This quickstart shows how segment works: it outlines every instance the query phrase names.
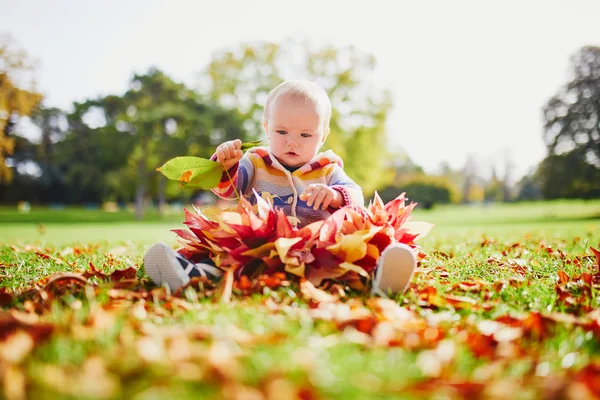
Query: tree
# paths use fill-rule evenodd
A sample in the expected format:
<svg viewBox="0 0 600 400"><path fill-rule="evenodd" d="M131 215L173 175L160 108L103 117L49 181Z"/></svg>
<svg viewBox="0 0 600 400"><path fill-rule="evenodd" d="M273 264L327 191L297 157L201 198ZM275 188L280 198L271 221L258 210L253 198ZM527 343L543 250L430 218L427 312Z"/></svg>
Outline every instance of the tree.
<svg viewBox="0 0 600 400"><path fill-rule="evenodd" d="M437 204L446 204L451 202L456 196L457 190L450 182L447 178L440 176L430 176L423 174L416 174L405 180L400 185L396 184L386 187L380 192L380 196L384 202L391 201L402 192L406 192L407 198L411 201L415 201L418 205L424 209L431 209Z"/></svg>
<svg viewBox="0 0 600 400"><path fill-rule="evenodd" d="M0 184L7 184L12 180L13 172L7 164L7 159L13 152L16 140L11 136L19 117L28 116L41 100L43 96L36 92L33 77L33 65L25 51L16 47L12 38L6 34L0 36Z"/></svg>
<svg viewBox="0 0 600 400"><path fill-rule="evenodd" d="M41 173L39 181L40 202L64 202L66 189L63 176L56 161L56 151L55 144L61 141L65 138L68 129L67 116L63 110L53 107L49 107L39 106L32 113L31 120L40 130L40 142L36 147L36 151L32 158L38 163Z"/></svg>
<svg viewBox="0 0 600 400"><path fill-rule="evenodd" d="M585 149L574 149L576 150L562 154L548 156L540 163L537 173L537 180L540 184L544 199L569 198L581 198L588 199L600 197L600 169L596 168L592 165L581 161L584 156L582 153Z"/></svg>
<svg viewBox="0 0 600 400"><path fill-rule="evenodd" d="M555 186L557 179L545 174L559 172L560 168L567 168L561 172L560 188L542 187L545 196L553 196L584 197L596 196L597 188L592 182L582 185L581 176L574 171L585 172L586 176L596 177L600 168L600 47L587 46L579 50L571 59L572 76L569 82L560 89L557 94L549 100L543 109L544 125L544 137L548 150L548 157L544 160L541 173L545 184Z"/></svg>
<svg viewBox="0 0 600 400"><path fill-rule="evenodd" d="M538 181L535 176L535 172L533 172L523 176L519 181L516 186L517 192L516 201L528 201L541 200L542 194L539 186Z"/></svg>
<svg viewBox="0 0 600 400"><path fill-rule="evenodd" d="M135 139L125 131L119 123L119 118L124 105L121 97L110 95L78 103L74 103L72 112L66 115L68 129L64 135L64 139L53 145L52 161L57 167L61 176L69 187L68 194L64 199L69 202L98 202L111 195L114 188L107 184L107 177L127 164L129 156L135 143ZM124 176L121 181L122 190L128 190L131 186ZM43 120L39 123L43 126Z"/></svg>
<svg viewBox="0 0 600 400"><path fill-rule="evenodd" d="M504 182L498 178L495 166L492 169L492 174L491 179L487 183L484 189L484 201L502 202L504 197Z"/></svg>
<svg viewBox="0 0 600 400"><path fill-rule="evenodd" d="M285 79L307 79L315 81L325 89L331 98L333 109L330 126L332 130L325 145L344 159L346 172L361 185L367 194L391 181L394 174L392 168L388 168L385 125L388 113L392 105L390 93L384 90L378 90L367 84L368 76L376 64L372 55L359 52L353 47L335 48L331 46L314 47L307 43L301 44L287 40L281 44L262 42L241 44L238 48L226 49L216 53L206 70L201 74L200 85L203 93L224 106L239 110L249 138L255 139L261 136L262 111L269 91Z"/></svg>
<svg viewBox="0 0 600 400"><path fill-rule="evenodd" d="M128 174L136 178L136 213L139 219L143 214L143 203L148 193L153 192L158 193L159 210L166 204L167 181L163 175L154 173L155 169L171 158L183 155L210 157L216 144L215 139L228 140L240 137L244 140L241 129L241 122L235 113L201 100L196 93L181 83L177 83L161 71L152 67L146 74L137 74L132 78L131 89L124 94L125 111L121 116L122 121L126 123L126 128L137 140L135 147L129 158L129 167L135 165L136 172Z"/></svg>
<svg viewBox="0 0 600 400"><path fill-rule="evenodd" d="M484 198L483 187L480 184L480 179L478 171L479 169L479 163L475 155L470 153L468 154L464 165L461 171L463 177L463 181L461 186L462 190L462 200L464 203L481 202Z"/></svg>

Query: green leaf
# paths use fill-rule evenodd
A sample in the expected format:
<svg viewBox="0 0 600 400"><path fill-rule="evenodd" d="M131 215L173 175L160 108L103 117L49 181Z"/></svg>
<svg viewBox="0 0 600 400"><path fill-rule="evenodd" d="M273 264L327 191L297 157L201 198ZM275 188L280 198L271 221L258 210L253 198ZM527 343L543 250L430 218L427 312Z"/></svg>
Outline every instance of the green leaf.
<svg viewBox="0 0 600 400"><path fill-rule="evenodd" d="M223 167L218 163L214 161L198 157L186 156L182 156L171 159L157 170L169 179L183 182L185 186L208 189L215 188L218 184L224 171Z"/></svg>
<svg viewBox="0 0 600 400"><path fill-rule="evenodd" d="M262 140L256 140L258 141L254 141L243 143L242 144L241 148L243 152L246 152L248 149L259 146L264 143L263 142Z"/></svg>

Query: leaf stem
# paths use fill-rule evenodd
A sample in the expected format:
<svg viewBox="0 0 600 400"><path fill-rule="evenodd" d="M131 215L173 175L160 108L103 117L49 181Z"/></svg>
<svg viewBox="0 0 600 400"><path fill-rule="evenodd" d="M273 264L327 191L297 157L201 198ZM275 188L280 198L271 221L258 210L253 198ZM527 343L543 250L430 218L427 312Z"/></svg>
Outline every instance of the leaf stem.
<svg viewBox="0 0 600 400"><path fill-rule="evenodd" d="M238 201L240 198L240 196L237 190L236 186L233 181L227 169L225 168L224 168L227 175L231 184L233 187Z"/></svg>

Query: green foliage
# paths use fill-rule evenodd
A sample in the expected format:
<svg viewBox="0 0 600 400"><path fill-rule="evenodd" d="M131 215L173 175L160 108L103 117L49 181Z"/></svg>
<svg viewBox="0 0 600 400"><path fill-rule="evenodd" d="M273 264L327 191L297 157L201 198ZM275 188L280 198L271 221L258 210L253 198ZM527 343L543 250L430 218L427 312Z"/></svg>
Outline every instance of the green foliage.
<svg viewBox="0 0 600 400"><path fill-rule="evenodd" d="M504 183L498 179L494 178L487 184L484 190L484 199L487 201L502 202L504 199Z"/></svg>
<svg viewBox="0 0 600 400"><path fill-rule="evenodd" d="M393 172L387 168L388 153L386 147L386 134L385 127L388 113L392 105L390 92L383 90L378 90L369 86L366 81L375 66L373 55L360 52L352 47L314 46L287 41L280 44L266 42L246 43L216 53L201 77L205 95L225 106L239 110L248 137L257 138L261 135L263 106L269 91L286 79L307 79L315 81L325 89L331 98L333 108L330 124L331 131L325 146L335 151L345 162L345 171L368 193L392 181ZM300 63L294 61L300 58L307 61Z"/></svg>
<svg viewBox="0 0 600 400"><path fill-rule="evenodd" d="M600 196L600 129L598 122L600 115L600 47L587 46L580 49L571 59L572 79L558 91L559 92L548 101L544 108L544 139L548 148L548 157L541 163L539 174L543 193L546 198L588 198Z"/></svg>
<svg viewBox="0 0 600 400"><path fill-rule="evenodd" d="M16 174L16 181L0 197L4 201L62 202L73 203L112 201L130 202L137 197L141 206L148 197L165 199L170 192L173 199L183 196L177 182L168 182L162 175L153 173L157 166L174 157L183 155L208 158L221 141L245 137L236 111L226 110L200 97L185 85L175 82L159 70L151 69L145 74L136 74L131 81L131 89L121 96L110 95L75 103L71 112L40 107L34 111L32 122L38 126L42 134L42 142L38 145L17 137L14 157L19 162L34 162L41 167L41 177Z"/></svg>
<svg viewBox="0 0 600 400"><path fill-rule="evenodd" d="M214 161L209 160L197 157L183 156L176 157L168 161L157 170L169 179L183 182L186 186L198 188L211 189L217 186L224 171L222 165Z"/></svg>
<svg viewBox="0 0 600 400"><path fill-rule="evenodd" d="M529 174L522 177L521 179L517 184L517 190L516 201L526 201L541 200L542 196L541 189L536 178L534 174Z"/></svg>
<svg viewBox="0 0 600 400"><path fill-rule="evenodd" d="M458 193L457 189L446 179L441 177L422 175L416 175L406 180L400 185L389 186L379 193L381 197L384 201L389 201L396 197L402 192L406 192L407 197L412 201L418 202L419 206L425 209L430 209L437 204L447 204L452 202L457 199Z"/></svg>
<svg viewBox="0 0 600 400"><path fill-rule="evenodd" d="M539 181L544 198L548 199L567 198L579 198L588 199L600 197L600 169L586 163L580 162L581 154L581 150L575 150L565 154L547 156L540 164L537 173L537 180Z"/></svg>
<svg viewBox="0 0 600 400"><path fill-rule="evenodd" d="M466 242L476 240L481 236L507 236L516 231L536 232L540 235L550 238L566 234L583 237L589 230L596 230L599 236L600 200L559 200L530 203L497 203L485 206L439 205L430 210L426 210L419 204L413 211L414 220L431 222L436 225L430 234L424 239L423 244L428 248L430 242L439 242L447 246L459 236ZM104 243L108 241L116 246L120 243L135 241L148 245L158 241L165 241L176 246L176 236L169 231L180 225L184 219L182 207L175 207L170 214L159 216L154 208L149 210L143 221L135 221L135 216L132 211L123 210L109 213L102 210L89 210L79 207L70 207L60 210L34 205L29 213L19 213L16 207L0 207L0 241L17 243L25 241L44 243L46 245L63 245L95 241ZM397 196L401 191L397 190L392 195ZM143 253L143 246L137 250Z"/></svg>
<svg viewBox="0 0 600 400"><path fill-rule="evenodd" d="M217 186L225 170L222 165L214 161L198 157L184 156L180 156L167 161L164 165L155 170L160 172L169 179L181 182L187 187L192 188L212 189ZM242 153L263 143L261 140L241 144Z"/></svg>
<svg viewBox="0 0 600 400"><path fill-rule="evenodd" d="M13 170L6 165L6 159L12 155L15 145L15 139L10 136L19 117L29 116L42 99L42 94L35 92L34 81L30 76L33 72L33 66L26 53L22 49L16 48L13 38L5 34L0 36L0 185L10 183L13 177ZM23 77L29 77L30 82L24 81Z"/></svg>
<svg viewBox="0 0 600 400"><path fill-rule="evenodd" d="M246 143L242 143L241 149L243 153L250 149L261 145L265 142L261 140L257 140L257 141L248 142Z"/></svg>

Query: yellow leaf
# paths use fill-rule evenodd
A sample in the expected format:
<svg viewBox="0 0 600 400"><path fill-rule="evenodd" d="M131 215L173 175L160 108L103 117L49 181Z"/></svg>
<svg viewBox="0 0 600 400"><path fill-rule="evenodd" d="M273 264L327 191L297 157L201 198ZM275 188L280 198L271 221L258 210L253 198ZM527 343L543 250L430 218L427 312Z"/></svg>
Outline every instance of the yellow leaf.
<svg viewBox="0 0 600 400"><path fill-rule="evenodd" d="M358 231L347 235L343 235L338 243L327 247L327 249L333 254L341 258L345 261L350 263L364 258L367 253L367 243L377 232L381 230L381 227L376 227L366 230Z"/></svg>
<svg viewBox="0 0 600 400"><path fill-rule="evenodd" d="M402 224L401 228L408 230L410 234L417 234L419 235L415 240L421 239L428 235L434 226L435 225L427 222L419 221L408 221Z"/></svg>
<svg viewBox="0 0 600 400"><path fill-rule="evenodd" d="M273 253L268 253L275 248L275 243L271 242L269 242L257 248L248 250L242 253L243 256L249 256L257 258L261 258L266 256L267 254L271 255Z"/></svg>
<svg viewBox="0 0 600 400"><path fill-rule="evenodd" d="M285 271L298 276L300 277L304 277L305 269L305 265L306 264L302 263L298 266L290 265L291 264L286 264L285 269Z"/></svg>
<svg viewBox="0 0 600 400"><path fill-rule="evenodd" d="M216 221L220 220L220 217L223 212L224 211L220 208L214 206L210 206L205 208L204 208L201 213L201 214L205 219L210 220Z"/></svg>
<svg viewBox="0 0 600 400"><path fill-rule="evenodd" d="M14 335L9 336L7 340L0 344L0 358L1 358L9 363L18 364L34 349L34 341L30 335L22 331L18 331Z"/></svg>
<svg viewBox="0 0 600 400"><path fill-rule="evenodd" d="M306 299L311 299L317 302L322 303L332 303L338 300L338 297L332 295L322 290L315 287L314 284L307 280L302 280L300 283L300 290Z"/></svg>
<svg viewBox="0 0 600 400"><path fill-rule="evenodd" d="M243 223L242 219L242 215L240 213L236 212L235 212L226 211L221 213L221 217L223 222L225 222L229 224L242 225Z"/></svg>
<svg viewBox="0 0 600 400"><path fill-rule="evenodd" d="M377 246L371 244L367 244L367 254L376 260L378 260L380 255L379 248L378 250Z"/></svg>
<svg viewBox="0 0 600 400"><path fill-rule="evenodd" d="M344 262L339 265L342 269L355 272L362 276L366 278L370 278L370 275L361 267L357 265L348 262Z"/></svg>
<svg viewBox="0 0 600 400"><path fill-rule="evenodd" d="M299 242L303 238L284 238L282 237L277 239L274 243L277 250L279 256L283 263L288 264L294 264L298 265L298 260L292 257L288 257L288 253L291 247L295 244Z"/></svg>

